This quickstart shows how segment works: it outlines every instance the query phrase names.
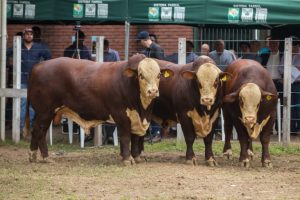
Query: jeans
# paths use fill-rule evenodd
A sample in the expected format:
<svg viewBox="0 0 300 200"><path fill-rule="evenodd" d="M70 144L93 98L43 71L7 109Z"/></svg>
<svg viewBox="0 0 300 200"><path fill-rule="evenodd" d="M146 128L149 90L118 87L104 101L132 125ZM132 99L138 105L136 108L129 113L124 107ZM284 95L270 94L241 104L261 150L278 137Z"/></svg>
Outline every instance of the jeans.
<svg viewBox="0 0 300 200"><path fill-rule="evenodd" d="M22 131L25 125L25 121L26 111L27 98L21 98L20 113L20 128ZM35 113L31 105L29 106L30 120L30 127L32 126L33 118L34 120ZM27 84L21 84L21 89L27 89Z"/></svg>

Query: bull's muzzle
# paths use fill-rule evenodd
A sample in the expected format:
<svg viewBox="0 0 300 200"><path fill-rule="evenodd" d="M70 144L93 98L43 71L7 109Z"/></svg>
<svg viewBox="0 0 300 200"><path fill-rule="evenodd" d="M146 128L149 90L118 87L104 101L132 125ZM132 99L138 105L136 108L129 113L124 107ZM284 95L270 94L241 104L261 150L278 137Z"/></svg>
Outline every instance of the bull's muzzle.
<svg viewBox="0 0 300 200"><path fill-rule="evenodd" d="M201 100L201 104L207 107L208 110L210 110L212 105L213 105L214 101L214 99L209 97L202 97Z"/></svg>
<svg viewBox="0 0 300 200"><path fill-rule="evenodd" d="M154 97L152 98L157 97L159 96L159 92L158 88L152 88L147 91L147 95L150 97Z"/></svg>
<svg viewBox="0 0 300 200"><path fill-rule="evenodd" d="M247 127L251 128L255 125L256 121L256 118L253 116L245 116L243 121L244 123Z"/></svg>

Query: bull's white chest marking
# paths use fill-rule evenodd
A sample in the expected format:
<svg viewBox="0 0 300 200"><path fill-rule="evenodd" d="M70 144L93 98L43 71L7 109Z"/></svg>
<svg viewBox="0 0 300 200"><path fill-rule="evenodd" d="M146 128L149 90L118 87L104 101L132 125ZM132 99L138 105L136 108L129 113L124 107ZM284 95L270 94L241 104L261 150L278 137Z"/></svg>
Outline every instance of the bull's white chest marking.
<svg viewBox="0 0 300 200"><path fill-rule="evenodd" d="M207 136L211 131L212 129L212 125L214 122L218 117L219 113L219 109L217 109L211 118L206 113L205 115L201 117L198 113L195 108L192 110L187 112L187 116L191 118L193 123L195 132L198 136L203 138Z"/></svg>
<svg viewBox="0 0 300 200"><path fill-rule="evenodd" d="M150 122L149 122L145 119L141 120L139 113L135 110L130 110L128 107L126 110L127 115L129 118L131 122L131 132L139 136L144 136L146 132L147 129L149 128Z"/></svg>
<svg viewBox="0 0 300 200"><path fill-rule="evenodd" d="M256 123L252 129L248 127L246 127L248 134L252 139L256 139L261 132L264 126L266 125L270 118L270 115L266 117L261 123L261 124Z"/></svg>

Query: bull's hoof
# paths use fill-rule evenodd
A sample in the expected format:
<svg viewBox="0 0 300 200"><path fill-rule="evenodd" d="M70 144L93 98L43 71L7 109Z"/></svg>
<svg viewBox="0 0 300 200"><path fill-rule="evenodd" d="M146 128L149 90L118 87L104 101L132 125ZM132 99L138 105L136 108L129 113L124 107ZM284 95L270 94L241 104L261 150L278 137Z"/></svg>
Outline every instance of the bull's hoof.
<svg viewBox="0 0 300 200"><path fill-rule="evenodd" d="M33 151L30 151L28 152L29 156L29 162L37 162L37 150Z"/></svg>
<svg viewBox="0 0 300 200"><path fill-rule="evenodd" d="M198 165L196 157L194 157L190 160L186 160L186 163L187 165L196 166Z"/></svg>
<svg viewBox="0 0 300 200"><path fill-rule="evenodd" d="M233 158L233 154L231 149L228 149L223 153L223 157L227 158L228 160L232 160Z"/></svg>
<svg viewBox="0 0 300 200"><path fill-rule="evenodd" d="M240 162L240 166L242 167L249 168L250 166L250 160L248 158Z"/></svg>
<svg viewBox="0 0 300 200"><path fill-rule="evenodd" d="M262 167L271 168L273 167L272 162L270 160L266 160L262 162Z"/></svg>
<svg viewBox="0 0 300 200"><path fill-rule="evenodd" d="M146 157L142 156L138 156L134 158L135 163L138 163L136 164L141 163L147 162L147 161Z"/></svg>
<svg viewBox="0 0 300 200"><path fill-rule="evenodd" d="M210 157L207 161L206 159L206 164L211 167L214 167L218 165L216 161L213 157Z"/></svg>
<svg viewBox="0 0 300 200"><path fill-rule="evenodd" d="M135 161L131 155L128 159L124 160L123 161L124 166L131 166L136 164Z"/></svg>
<svg viewBox="0 0 300 200"><path fill-rule="evenodd" d="M54 160L53 160L48 157L46 157L44 158L38 162L42 163L54 163Z"/></svg>
<svg viewBox="0 0 300 200"><path fill-rule="evenodd" d="M254 158L254 154L252 150L248 149L247 152L250 159L251 160L255 159Z"/></svg>

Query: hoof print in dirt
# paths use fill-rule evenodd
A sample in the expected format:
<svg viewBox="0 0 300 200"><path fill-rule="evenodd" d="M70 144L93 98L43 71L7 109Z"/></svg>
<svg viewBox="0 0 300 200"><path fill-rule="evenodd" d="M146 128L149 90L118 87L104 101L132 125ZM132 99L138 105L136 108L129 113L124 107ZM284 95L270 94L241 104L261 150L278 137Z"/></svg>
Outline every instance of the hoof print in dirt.
<svg viewBox="0 0 300 200"><path fill-rule="evenodd" d="M206 161L207 166L214 167L218 165L216 161L213 157L211 157L207 160Z"/></svg>
<svg viewBox="0 0 300 200"><path fill-rule="evenodd" d="M241 160L240 165L242 167L249 168L250 166L250 160L248 159L246 159L242 161Z"/></svg>
<svg viewBox="0 0 300 200"><path fill-rule="evenodd" d="M37 162L37 151L30 151L28 152L29 158L29 162Z"/></svg>
<svg viewBox="0 0 300 200"><path fill-rule="evenodd" d="M269 160L264 160L266 161L262 162L262 167L271 168L273 168L272 162Z"/></svg>
<svg viewBox="0 0 300 200"><path fill-rule="evenodd" d="M128 159L129 160L123 160L124 167L125 166L132 166L136 164L134 159L130 156Z"/></svg>
<svg viewBox="0 0 300 200"><path fill-rule="evenodd" d="M197 160L194 156L191 160L186 160L186 163L187 165L196 166L198 165Z"/></svg>

